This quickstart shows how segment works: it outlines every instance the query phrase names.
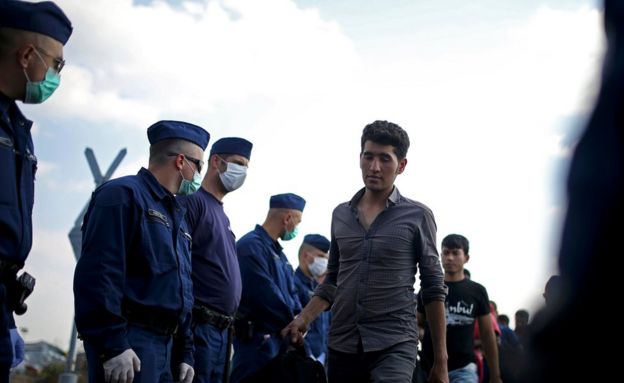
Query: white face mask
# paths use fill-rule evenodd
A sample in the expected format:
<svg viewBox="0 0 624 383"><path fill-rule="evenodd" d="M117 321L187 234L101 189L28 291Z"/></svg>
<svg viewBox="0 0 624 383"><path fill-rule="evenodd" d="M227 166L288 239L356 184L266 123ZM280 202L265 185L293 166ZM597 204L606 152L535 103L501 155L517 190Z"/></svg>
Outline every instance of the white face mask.
<svg viewBox="0 0 624 383"><path fill-rule="evenodd" d="M308 268L311 274L316 278L317 278L321 276L326 272L328 263L328 259L327 258L319 257L315 257L314 261L308 266Z"/></svg>
<svg viewBox="0 0 624 383"><path fill-rule="evenodd" d="M227 168L225 172L219 174L220 179L225 189L229 192L233 191L241 187L245 180L247 172L247 167L239 164L228 162L222 159L221 160L227 164Z"/></svg>

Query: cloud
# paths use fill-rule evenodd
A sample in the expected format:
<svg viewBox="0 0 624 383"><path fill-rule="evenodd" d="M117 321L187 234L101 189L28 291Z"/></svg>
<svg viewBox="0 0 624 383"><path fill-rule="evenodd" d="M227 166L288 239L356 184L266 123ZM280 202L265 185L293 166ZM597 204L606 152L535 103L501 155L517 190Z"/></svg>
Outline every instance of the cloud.
<svg viewBox="0 0 624 383"><path fill-rule="evenodd" d="M540 7L529 17L491 28L492 33L475 35L473 27L448 33L446 40L434 39L437 54L422 54L430 45L399 46L403 36L393 36L375 45L345 34L339 22L322 18L316 9L303 9L286 0L251 0L182 2L177 8L159 0L146 7L127 0L90 1L58 0L76 27L65 54L69 64L63 73L63 85L45 108L31 109L41 127L37 145L45 148L47 132L55 128L51 122L62 118L84 137L93 134L83 126L94 125L115 139L113 143L88 141L98 155L113 157L121 146L130 148L115 176L133 174L148 161L145 128L159 118L175 118L195 122L210 130L213 142L222 136L239 135L255 142L246 185L225 199L225 207L238 238L263 221L271 194L294 191L308 199L300 233L316 232L329 235L330 213L337 203L348 200L362 186L358 165L361 129L374 119L389 119L408 129L412 142L407 170L396 182L403 194L428 204L436 215L440 238L453 231L468 235L476 252L469 267L508 314L521 306L533 305L554 265L552 259L563 202L549 197L553 187L551 163L567 154L561 147L570 128L563 126L571 117L582 118L590 108L595 93L596 75L603 48L599 11L587 7L568 10ZM70 313L46 318L50 306L71 308L72 258L64 228L38 227L30 263L39 274L42 287L36 291L27 321L33 335L66 338L65 334L54 329L70 329ZM38 182L51 188L49 193L39 193L38 212L57 224L70 208L54 201L64 195L53 188L68 180L78 189L92 187L91 176L61 149L49 154ZM295 266L299 239L285 243L285 252ZM77 198L72 211L79 212L88 196L85 189L84 197ZM380 52L375 46L399 44L398 49ZM407 14L399 16L417 21L423 15ZM34 319L34 313L47 319L48 323Z"/></svg>
<svg viewBox="0 0 624 383"><path fill-rule="evenodd" d="M118 0L91 2L86 7L82 1L62 1L62 6L75 24L75 33L67 47L66 54L69 64L63 76L63 86L53 101L55 111L90 121L111 121L121 125L143 128L155 120L169 116L182 116L202 121L222 102L239 102L255 95L276 98L290 97L295 86L300 94L324 94L326 89L341 82L358 60L351 42L342 34L337 23L323 20L315 10L302 10L290 1L270 0L259 2L250 0L187 2L177 9L162 1L156 1L150 6L133 5L132 0Z"/></svg>

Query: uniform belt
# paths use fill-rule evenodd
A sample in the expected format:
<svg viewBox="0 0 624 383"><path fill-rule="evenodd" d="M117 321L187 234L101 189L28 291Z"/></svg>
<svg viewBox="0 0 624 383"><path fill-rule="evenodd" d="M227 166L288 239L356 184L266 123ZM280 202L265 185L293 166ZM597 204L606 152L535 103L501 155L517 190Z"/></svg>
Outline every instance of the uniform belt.
<svg viewBox="0 0 624 383"><path fill-rule="evenodd" d="M159 334L169 336L175 334L178 328L178 318L171 315L163 315L162 310L156 310L143 307L124 308L124 315L129 324L144 328Z"/></svg>
<svg viewBox="0 0 624 383"><path fill-rule="evenodd" d="M212 310L204 306L198 305L193 308L193 319L196 323L203 324L207 323L212 325L216 327L221 330L227 329L233 324L234 318L230 316L225 315Z"/></svg>

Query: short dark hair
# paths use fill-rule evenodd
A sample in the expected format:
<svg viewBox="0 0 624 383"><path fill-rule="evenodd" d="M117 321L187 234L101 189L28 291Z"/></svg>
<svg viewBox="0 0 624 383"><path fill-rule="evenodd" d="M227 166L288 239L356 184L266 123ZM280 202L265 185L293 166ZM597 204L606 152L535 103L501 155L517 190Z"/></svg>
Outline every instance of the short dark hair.
<svg viewBox="0 0 624 383"><path fill-rule="evenodd" d="M161 165L171 159L168 153L185 154L185 156L194 144L188 141L181 139L176 138L174 139L167 139L159 141L154 144L150 145L150 152L149 163Z"/></svg>
<svg viewBox="0 0 624 383"><path fill-rule="evenodd" d="M442 243L442 247L445 247L449 249L462 249L465 255L469 255L469 242L467 238L461 235L457 234L449 234L443 239Z"/></svg>
<svg viewBox="0 0 624 383"><path fill-rule="evenodd" d="M394 151L398 159L401 160L405 158L410 145L409 138L407 132L398 125L384 120L378 120L366 126L363 131L361 139L361 153L364 150L365 142L369 140L375 143L383 145L390 145L394 147Z"/></svg>
<svg viewBox="0 0 624 383"><path fill-rule="evenodd" d="M529 314L527 310L523 309L520 309L516 311L515 314L516 317L523 317L527 319L529 318Z"/></svg>

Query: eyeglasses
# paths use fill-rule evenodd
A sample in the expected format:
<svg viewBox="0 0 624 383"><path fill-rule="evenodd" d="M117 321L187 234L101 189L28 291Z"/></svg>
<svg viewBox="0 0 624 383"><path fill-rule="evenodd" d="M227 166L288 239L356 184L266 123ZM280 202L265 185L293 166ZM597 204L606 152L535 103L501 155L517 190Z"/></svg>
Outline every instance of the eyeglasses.
<svg viewBox="0 0 624 383"><path fill-rule="evenodd" d="M204 161L199 159L197 159L182 153L176 153L170 152L166 155L173 157L180 155L182 155L188 160L195 164L196 167L198 172L201 173L201 171L204 165Z"/></svg>
<svg viewBox="0 0 624 383"><path fill-rule="evenodd" d="M64 59L60 58L60 59L52 55L45 50L40 47L36 46L35 47L36 51L46 56L52 58L54 62L53 69L57 72L55 73L60 74L61 70L64 68L65 64L66 63Z"/></svg>

